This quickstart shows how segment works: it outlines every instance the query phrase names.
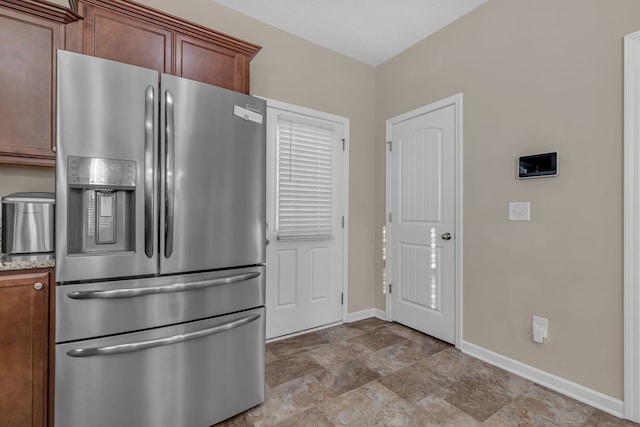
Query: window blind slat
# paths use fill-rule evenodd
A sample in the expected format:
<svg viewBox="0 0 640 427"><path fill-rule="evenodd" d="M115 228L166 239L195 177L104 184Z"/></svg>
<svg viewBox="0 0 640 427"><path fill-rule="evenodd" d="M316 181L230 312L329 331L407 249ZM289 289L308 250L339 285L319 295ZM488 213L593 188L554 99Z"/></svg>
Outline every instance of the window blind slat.
<svg viewBox="0 0 640 427"><path fill-rule="evenodd" d="M277 122L277 189L276 233L279 237L292 238L326 238L332 236L333 202L333 129L318 125L299 122L294 119L286 119L280 118Z"/></svg>

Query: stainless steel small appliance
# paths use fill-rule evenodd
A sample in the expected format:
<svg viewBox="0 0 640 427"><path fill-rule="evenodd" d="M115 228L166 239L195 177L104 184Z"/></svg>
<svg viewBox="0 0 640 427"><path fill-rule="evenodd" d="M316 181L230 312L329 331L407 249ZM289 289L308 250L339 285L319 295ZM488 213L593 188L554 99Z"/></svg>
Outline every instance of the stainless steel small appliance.
<svg viewBox="0 0 640 427"><path fill-rule="evenodd" d="M19 192L2 197L2 253L9 254L46 253L54 251L54 225L55 197L54 193L40 192Z"/></svg>

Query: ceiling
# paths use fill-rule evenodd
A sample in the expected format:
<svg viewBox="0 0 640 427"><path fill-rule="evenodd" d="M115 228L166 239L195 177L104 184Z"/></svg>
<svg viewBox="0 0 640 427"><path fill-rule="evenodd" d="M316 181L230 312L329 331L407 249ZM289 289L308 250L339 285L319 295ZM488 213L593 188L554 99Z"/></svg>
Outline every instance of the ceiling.
<svg viewBox="0 0 640 427"><path fill-rule="evenodd" d="M377 66L472 10L488 0L236 0L213 0L215 2L273 26L372 66Z"/></svg>

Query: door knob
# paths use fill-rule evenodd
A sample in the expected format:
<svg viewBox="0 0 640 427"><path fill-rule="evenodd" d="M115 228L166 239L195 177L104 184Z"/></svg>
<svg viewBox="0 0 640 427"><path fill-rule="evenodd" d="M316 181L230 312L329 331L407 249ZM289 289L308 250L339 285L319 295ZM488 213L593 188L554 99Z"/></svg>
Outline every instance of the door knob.
<svg viewBox="0 0 640 427"><path fill-rule="evenodd" d="M451 240L452 236L451 233L447 232L443 234L442 234L441 238L444 240Z"/></svg>

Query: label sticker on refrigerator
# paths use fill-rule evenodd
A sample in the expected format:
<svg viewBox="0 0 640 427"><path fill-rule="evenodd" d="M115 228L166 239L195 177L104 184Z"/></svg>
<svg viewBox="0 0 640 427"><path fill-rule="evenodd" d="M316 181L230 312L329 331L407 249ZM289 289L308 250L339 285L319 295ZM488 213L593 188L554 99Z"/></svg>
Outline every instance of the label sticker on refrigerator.
<svg viewBox="0 0 640 427"><path fill-rule="evenodd" d="M263 124L263 115L249 110L236 105L234 108L233 114L241 118L246 121L252 121L259 124Z"/></svg>

